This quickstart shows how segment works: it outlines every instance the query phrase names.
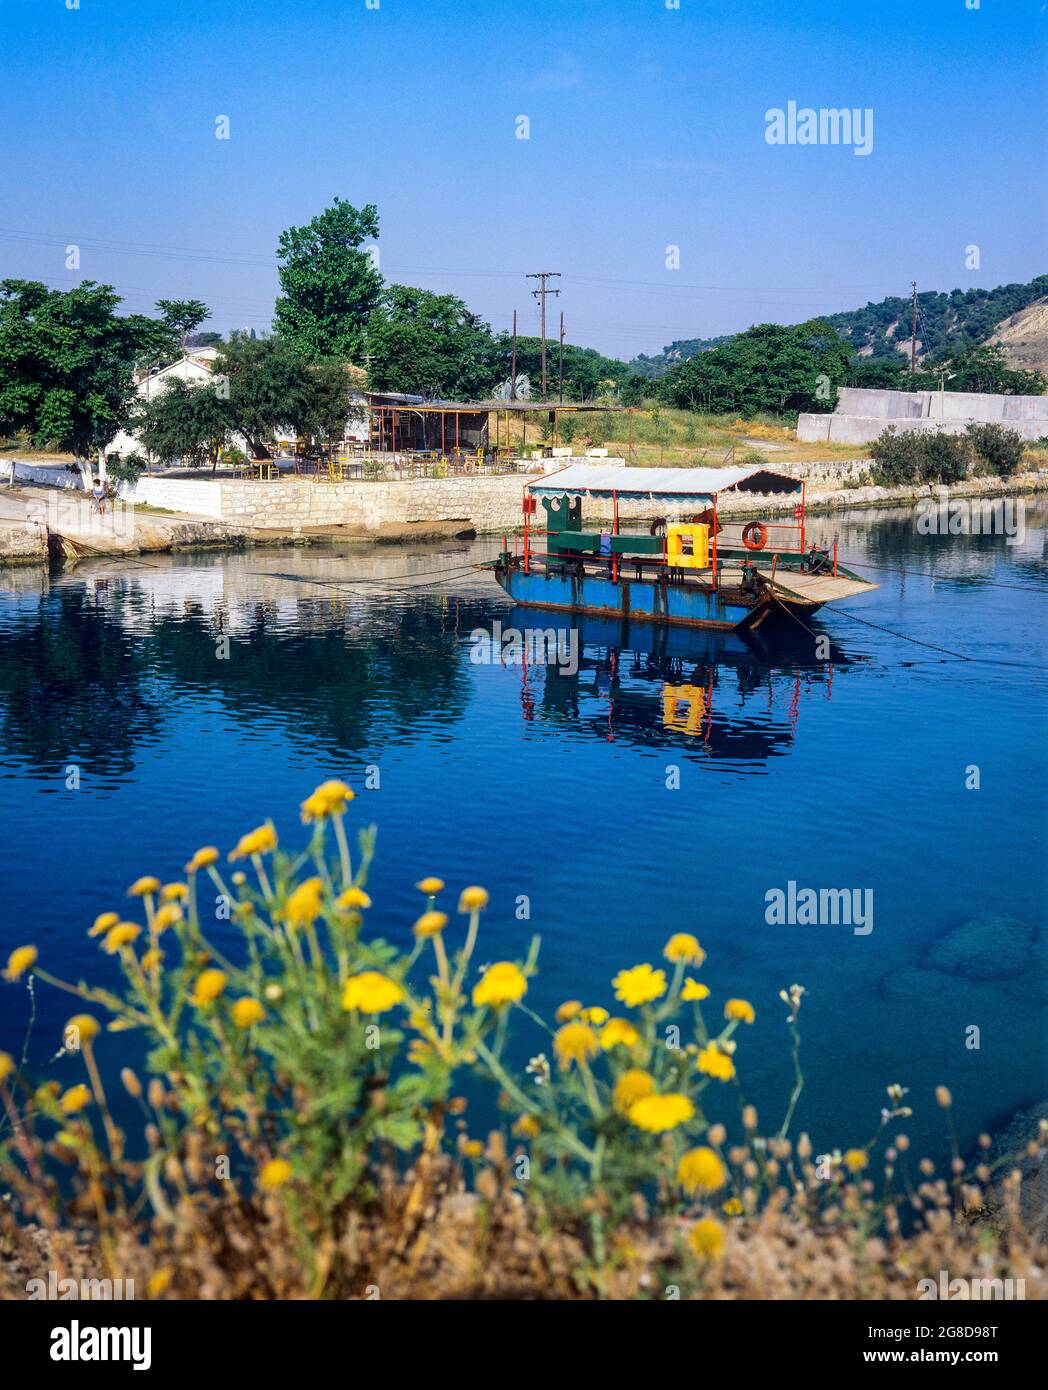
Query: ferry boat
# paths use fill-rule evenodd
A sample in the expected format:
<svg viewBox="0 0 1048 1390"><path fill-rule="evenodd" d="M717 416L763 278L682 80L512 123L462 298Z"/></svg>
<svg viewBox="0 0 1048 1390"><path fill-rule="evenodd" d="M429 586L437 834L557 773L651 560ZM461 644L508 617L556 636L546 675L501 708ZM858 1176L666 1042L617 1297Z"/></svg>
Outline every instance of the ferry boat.
<svg viewBox="0 0 1048 1390"><path fill-rule="evenodd" d="M836 550L819 549L806 535L805 482L763 467L685 468L639 468L577 462L526 483L523 496L523 533L512 551L506 538L494 569L496 580L520 606L627 620L752 633L770 619L791 615L802 622L825 604L865 593L879 587L839 565ZM795 494L798 500L790 520L718 520L718 499L723 493ZM610 502L610 527L583 530L583 500L589 498ZM644 531L622 531L618 520L621 504L630 504L630 512L663 511Z"/></svg>

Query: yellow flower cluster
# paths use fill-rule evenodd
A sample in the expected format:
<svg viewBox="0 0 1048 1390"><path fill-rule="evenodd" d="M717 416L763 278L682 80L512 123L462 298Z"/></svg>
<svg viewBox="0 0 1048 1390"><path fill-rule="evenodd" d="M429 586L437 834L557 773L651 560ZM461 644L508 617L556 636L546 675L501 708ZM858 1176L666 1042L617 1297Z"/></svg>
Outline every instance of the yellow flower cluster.
<svg viewBox="0 0 1048 1390"><path fill-rule="evenodd" d="M231 861L272 852L276 850L278 842L275 830L271 823L267 823L242 836L234 850L228 855Z"/></svg>
<svg viewBox="0 0 1048 1390"><path fill-rule="evenodd" d="M666 991L666 976L663 970L653 968L648 962L618 972L613 981L616 998L630 1007L636 1007L659 999Z"/></svg>
<svg viewBox="0 0 1048 1390"><path fill-rule="evenodd" d="M354 799L355 794L347 784L338 780L329 780L318 786L314 791L301 805L301 813L303 822L308 824L322 821L332 816L342 814L350 801Z"/></svg>
<svg viewBox="0 0 1048 1390"><path fill-rule="evenodd" d="M38 952L36 946L24 946L15 949L9 956L6 970L2 973L9 982L15 982L35 963L38 957Z"/></svg>
<svg viewBox="0 0 1048 1390"><path fill-rule="evenodd" d="M403 1002L406 996L401 986L378 971L368 970L348 978L344 983L342 1005L345 1011L373 1014L384 1012Z"/></svg>
<svg viewBox="0 0 1048 1390"><path fill-rule="evenodd" d="M527 990L527 980L518 966L510 962L499 962L490 966L473 989L472 1000L475 1007L487 1006L496 1008L509 1003L519 1002L524 996Z"/></svg>

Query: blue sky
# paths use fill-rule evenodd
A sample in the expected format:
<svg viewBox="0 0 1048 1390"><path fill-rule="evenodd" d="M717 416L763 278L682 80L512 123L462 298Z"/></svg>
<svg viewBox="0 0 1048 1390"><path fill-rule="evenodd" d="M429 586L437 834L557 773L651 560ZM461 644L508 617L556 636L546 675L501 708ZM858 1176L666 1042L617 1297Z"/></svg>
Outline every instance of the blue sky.
<svg viewBox="0 0 1048 1390"><path fill-rule="evenodd" d="M277 286L275 244L282 227L307 221L336 196L379 205L385 278L458 294L499 329L517 308L521 332L538 330L525 271L558 270L568 338L622 357L656 351L674 338L715 335L766 320L794 321L919 287L949 290L1024 280L1046 271L1046 4L1034 0L896 0L678 0L478 0L277 0L78 0L0 1L0 141L0 274L70 285L85 277L115 284L136 311L162 297L200 297L213 307L213 328L268 327ZM867 158L844 146L770 146L765 140L767 110L798 106L873 109L874 148ZM65 269L65 246L80 245L80 271ZM230 139L215 139L215 119L229 117ZM666 247L680 247L680 269L666 268ZM530 139L515 138L520 115L530 118ZM970 245L979 246L980 268L965 266Z"/></svg>

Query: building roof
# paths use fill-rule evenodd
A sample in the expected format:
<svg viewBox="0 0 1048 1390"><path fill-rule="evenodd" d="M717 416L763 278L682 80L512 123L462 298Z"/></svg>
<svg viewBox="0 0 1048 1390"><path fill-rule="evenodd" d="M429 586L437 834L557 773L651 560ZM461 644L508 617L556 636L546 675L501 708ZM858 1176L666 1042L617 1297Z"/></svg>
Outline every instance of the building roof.
<svg viewBox="0 0 1048 1390"><path fill-rule="evenodd" d="M692 498L709 499L721 492L733 489L760 493L800 491L801 480L760 467L694 468L635 468L610 465L581 463L572 465L526 484L530 492L549 496L569 493L578 495L659 498Z"/></svg>

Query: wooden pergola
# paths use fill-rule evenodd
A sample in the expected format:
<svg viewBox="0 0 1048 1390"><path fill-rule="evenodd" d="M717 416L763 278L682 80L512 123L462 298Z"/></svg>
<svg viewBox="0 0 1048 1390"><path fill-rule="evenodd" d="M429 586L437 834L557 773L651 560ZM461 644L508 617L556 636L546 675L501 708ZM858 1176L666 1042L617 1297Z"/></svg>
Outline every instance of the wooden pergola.
<svg viewBox="0 0 1048 1390"><path fill-rule="evenodd" d="M552 443L558 445L560 416L588 413L601 414L626 414L629 422L629 446L632 451L632 408L598 404L572 404L526 401L492 400L472 402L424 401L374 393L368 401L369 435L373 445L393 453L418 451L417 442L420 422L424 451L440 449L441 454L472 452L487 445L491 438L491 421L494 416L495 450L503 448L503 430L506 448L510 448L510 419L517 415L522 421L522 443L526 443L527 420L529 415L544 415L552 426ZM470 442L463 441L466 434L473 437Z"/></svg>

